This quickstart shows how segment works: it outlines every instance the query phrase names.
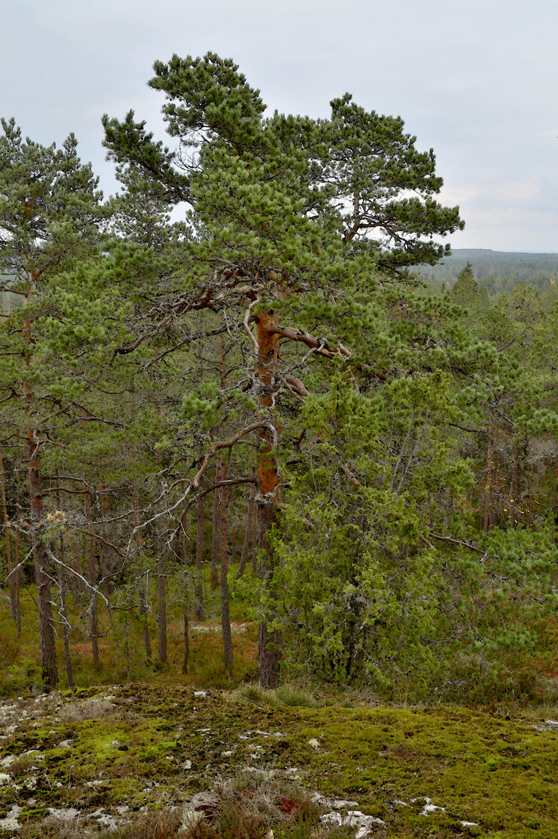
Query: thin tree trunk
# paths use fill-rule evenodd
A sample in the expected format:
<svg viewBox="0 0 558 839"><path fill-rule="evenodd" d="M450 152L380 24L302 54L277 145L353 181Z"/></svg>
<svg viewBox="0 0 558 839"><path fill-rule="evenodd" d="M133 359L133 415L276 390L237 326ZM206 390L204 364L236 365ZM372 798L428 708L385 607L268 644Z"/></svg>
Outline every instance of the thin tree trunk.
<svg viewBox="0 0 558 839"><path fill-rule="evenodd" d="M248 558L251 542L253 538L254 522L254 515L256 488L255 484L251 484L249 494L247 505L246 523L243 543L241 555L236 577L237 580L243 575ZM255 480L256 471L253 467L252 472L252 476Z"/></svg>
<svg viewBox="0 0 558 839"><path fill-rule="evenodd" d="M232 520L229 515L229 565L234 565L237 551L236 550L236 519L233 514ZM235 489L231 487L228 491L228 506L234 511L234 495Z"/></svg>
<svg viewBox="0 0 558 839"><path fill-rule="evenodd" d="M167 662L167 610L166 587L166 577L167 555L166 548L163 537L159 537L157 541L157 613L158 635L158 656L161 663Z"/></svg>
<svg viewBox="0 0 558 839"><path fill-rule="evenodd" d="M195 591L195 616L196 620L204 620L204 615L203 582L202 577L204 542L204 515L205 507L204 502L205 496L200 496L197 503L196 536L196 545L195 562L197 577ZM203 489L204 481L203 476L200 485L200 490Z"/></svg>
<svg viewBox="0 0 558 839"><path fill-rule="evenodd" d="M94 539L90 536L87 540L87 571L88 581L90 585L90 603L89 608L90 614L91 636L93 660L97 666L99 662L98 625L98 610L96 586L97 584L97 574ZM85 509L88 525L92 526L92 501L90 492L86 491L84 495Z"/></svg>
<svg viewBox="0 0 558 839"><path fill-rule="evenodd" d="M252 514L252 546L251 553L252 575L257 578L258 574L258 553L257 549L258 543L258 539L257 535L258 529L256 511L255 504L254 506L254 510Z"/></svg>
<svg viewBox="0 0 558 839"><path fill-rule="evenodd" d="M67 581L65 563L65 553L64 538L62 534L60 536L60 556L61 564L58 569L58 577L60 588L60 611L63 627L63 635L64 655L68 685L72 690L76 687L73 674L73 667L70 648L69 637L70 630L66 604L66 587Z"/></svg>
<svg viewBox="0 0 558 839"><path fill-rule="evenodd" d="M218 572L220 553L219 543L220 535L220 518L221 512L219 502L219 495L218 491L214 491L213 496L212 536L211 566L210 573L211 586L213 590L218 584ZM215 482L219 482L219 475L221 474L222 460L218 459L215 470Z"/></svg>
<svg viewBox="0 0 558 839"><path fill-rule="evenodd" d="M17 566L17 562L12 565L10 532L11 534L11 523L9 519L7 505L5 481L5 474L2 451L0 447L0 471L1 493L6 553L7 571L9 575ZM11 614L16 624L18 632L18 637L21 633L21 619L19 595L19 569L10 574L10 604Z"/></svg>
<svg viewBox="0 0 558 839"><path fill-rule="evenodd" d="M124 632L125 644L126 675L127 682L130 682L131 668L130 646L129 639L129 625L128 610L125 613L125 628Z"/></svg>
<svg viewBox="0 0 558 839"><path fill-rule="evenodd" d="M84 596L88 593L81 588L79 579L72 573L69 580L69 588L71 592L75 612L81 614L84 610ZM79 561L78 557L81 552L81 548L77 540L74 538L70 540L68 547L72 555L72 560L67 563L73 567L79 568Z"/></svg>
<svg viewBox="0 0 558 839"><path fill-rule="evenodd" d="M212 551L211 564L211 585L213 589L217 586L219 579L219 567L221 559L222 551L220 543L221 529L221 516L228 513L220 502L221 494L214 491L213 513ZM223 336L221 333L220 338L220 387L224 388L226 384L226 354ZM224 462L223 458L219 458L216 464L215 475L215 482L218 482Z"/></svg>
<svg viewBox="0 0 558 839"><path fill-rule="evenodd" d="M184 576L183 593L184 597L183 620L183 637L184 645L182 671L185 675L188 671L189 655L189 590L188 573L186 567L187 552L186 547L186 535L183 531L182 537L183 541L183 548Z"/></svg>
<svg viewBox="0 0 558 839"><path fill-rule="evenodd" d="M260 444L257 471L257 501L256 505L258 526L257 545L261 553L258 574L268 592L272 588L274 568L274 554L268 539L268 534L276 520L279 490L279 478L276 461L273 451L274 440L271 429L265 428L259 432ZM273 314L261 312L257 317L258 363L258 376L262 386L259 397L260 407L267 412L273 408L275 388L274 371L277 364L278 336L271 334L268 330L274 323ZM269 630L269 624L276 615L268 613L260 623L258 657L260 686L264 689L271 689L279 686L280 664L282 656L282 636L280 630ZM271 603L275 598L272 593Z"/></svg>
<svg viewBox="0 0 558 839"><path fill-rule="evenodd" d="M143 636L145 652L147 661L151 663L152 653L148 622L148 577L146 574L145 579L141 578L139 582L139 589L138 593L139 597L139 612L140 620L143 626ZM136 544L138 556L141 554L143 543L141 531L138 526L139 524L139 495L137 487L135 485L133 496L134 514L134 518L136 530Z"/></svg>
<svg viewBox="0 0 558 839"><path fill-rule="evenodd" d="M34 558L38 605L39 628L42 674L45 684L50 688L55 687L58 681L54 630L52 618L51 591L47 554L40 535L36 530L42 525L42 481L40 466L39 446L35 443L33 430L29 430L27 447L29 464L29 483L31 512L35 528L34 543Z"/></svg>
<svg viewBox="0 0 558 839"><path fill-rule="evenodd" d="M110 605L110 599L113 593L113 585L111 579L111 562L109 558L109 549L104 543L100 543L100 550L101 575L104 581L105 592ZM107 497L104 491L106 487L101 485L100 502L101 512L103 520L107 519L108 511ZM103 536L107 540L107 532L106 525L103 523ZM109 604L108 608L110 615L111 608Z"/></svg>
<svg viewBox="0 0 558 839"><path fill-rule="evenodd" d="M19 569L15 571L14 575L16 582L16 595L18 607L17 620L17 632L19 637L21 634L21 614L20 591L20 571ZM15 532L15 542L14 565L15 569L19 564L19 527L20 521L19 500L16 496L16 503L18 504L17 513L18 527Z"/></svg>
<svg viewBox="0 0 558 839"><path fill-rule="evenodd" d="M188 611L186 605L183 614L183 627L184 649L182 669L183 674L188 674L189 652L189 624Z"/></svg>
<svg viewBox="0 0 558 839"><path fill-rule="evenodd" d="M214 493L219 496L220 520L220 573L221 595L221 620L223 640L224 661L228 671L232 670L233 660L232 635L231 631L229 605L228 568L228 494L226 486L222 486ZM221 468L220 480L225 481L227 474L227 463L223 460Z"/></svg>
<svg viewBox="0 0 558 839"><path fill-rule="evenodd" d="M52 618L51 591L47 554L39 530L42 524L42 477L40 469L40 445L36 435L37 429L29 427L27 433L27 445L29 492L31 517L34 525L33 545L35 576L37 591L41 664L43 681L48 688L54 688L58 681L54 630ZM22 359L23 363L26 367L29 361L27 348L31 342L31 323L29 317L25 316L23 326L23 339L25 347ZM26 380L23 386L24 400L30 414L34 398L32 385ZM34 291L36 278L33 270L29 276L25 305L28 305Z"/></svg>
<svg viewBox="0 0 558 839"><path fill-rule="evenodd" d="M513 445L514 458L513 461L511 485L510 488L510 516L513 523L516 524L518 519L517 510L519 508L518 499L518 473L519 447L516 439Z"/></svg>
<svg viewBox="0 0 558 839"><path fill-rule="evenodd" d="M491 498L492 460L493 453L491 423L489 425L489 436L487 452L487 470L485 496L485 504L483 528L485 532L488 532L490 521L490 502Z"/></svg>

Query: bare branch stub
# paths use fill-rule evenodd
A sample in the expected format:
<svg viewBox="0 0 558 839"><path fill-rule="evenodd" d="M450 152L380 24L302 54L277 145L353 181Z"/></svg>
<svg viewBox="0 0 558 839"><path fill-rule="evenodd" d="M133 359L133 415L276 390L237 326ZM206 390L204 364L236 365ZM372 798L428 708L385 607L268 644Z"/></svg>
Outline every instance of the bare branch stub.
<svg viewBox="0 0 558 839"><path fill-rule="evenodd" d="M289 327L271 325L268 328L269 333L294 341L303 343L307 346L317 351L317 353L327 358L333 358L339 354L350 359L351 353L341 343L332 350L326 338L318 338L301 329Z"/></svg>

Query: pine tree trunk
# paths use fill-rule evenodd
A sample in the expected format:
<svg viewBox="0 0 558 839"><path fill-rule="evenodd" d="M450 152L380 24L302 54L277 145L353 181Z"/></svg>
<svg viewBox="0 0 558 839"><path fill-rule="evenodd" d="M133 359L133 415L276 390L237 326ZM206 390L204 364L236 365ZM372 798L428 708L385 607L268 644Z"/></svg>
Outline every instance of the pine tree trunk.
<svg viewBox="0 0 558 839"><path fill-rule="evenodd" d="M95 665L99 664L98 623L98 614L97 593L96 589L97 583L97 573L94 541L92 537L88 537L87 542L87 573L89 585L89 606L91 631L92 653ZM86 491L84 495L85 509L88 525L92 526L92 501L90 492Z"/></svg>
<svg viewBox="0 0 558 839"><path fill-rule="evenodd" d="M197 577L195 592L195 616L196 620L204 620L204 615L203 583L202 579L204 540L204 511L205 507L204 503L205 497L201 495L197 503L196 536L196 545L195 562ZM200 489L203 489L204 481L203 476L200 485Z"/></svg>
<svg viewBox="0 0 558 839"><path fill-rule="evenodd" d="M219 540L220 550L220 573L221 595L221 618L224 658L226 669L231 671L233 663L233 653L229 606L228 567L228 494L226 486L222 486L214 493L219 496L220 520L220 536ZM227 474L227 463L222 461L220 480L225 481Z"/></svg>
<svg viewBox="0 0 558 839"><path fill-rule="evenodd" d="M183 639L184 645L182 671L185 675L188 671L189 655L189 587L188 574L185 566L184 573L184 586L183 593L184 597L183 620ZM187 552L186 547L186 535L183 531L183 562L186 567Z"/></svg>
<svg viewBox="0 0 558 839"><path fill-rule="evenodd" d="M237 580L243 575L248 558L250 549L250 545L253 538L254 524L254 514L256 487L255 484L251 484L249 494L247 505L246 523L243 543L241 555L236 577ZM252 468L252 476L255 480L256 471Z"/></svg>
<svg viewBox="0 0 558 839"><path fill-rule="evenodd" d="M42 479L40 471L39 449L34 440L33 430L28 430L29 485L31 513L35 529L34 542L34 559L38 606L39 628L42 674L45 685L51 688L55 687L58 681L54 631L52 617L51 594L51 586L46 551L40 535L37 531L42 523Z"/></svg>
<svg viewBox="0 0 558 839"><path fill-rule="evenodd" d="M157 540L157 613L158 635L158 655L160 663L166 663L167 659L167 619L166 576L167 554L163 536Z"/></svg>
<svg viewBox="0 0 558 839"><path fill-rule="evenodd" d="M210 576L211 586L213 590L218 584L218 572L220 556L219 539L220 541L220 518L221 512L219 502L219 492L214 490L213 495L212 535L211 562ZM219 482L219 477L221 473L222 460L218 459L215 471L215 482Z"/></svg>
<svg viewBox="0 0 558 839"><path fill-rule="evenodd" d="M259 432L260 444L257 471L257 493L256 497L257 523L257 545L261 555L258 571L258 575L268 591L272 588L274 568L274 555L268 540L268 534L276 520L279 490L279 478L276 461L273 451L273 436L271 430L266 428ZM260 407L268 412L273 406L273 398L276 388L274 381L274 372L277 364L278 336L269 333L268 329L275 324L272 313L262 313L257 318L258 362L258 375L262 387L259 398ZM260 686L264 689L271 689L278 686L280 675L280 664L282 656L282 636L280 631L269 629L269 624L276 615L269 612L259 624L259 645L258 654ZM272 593L271 602L275 599Z"/></svg>

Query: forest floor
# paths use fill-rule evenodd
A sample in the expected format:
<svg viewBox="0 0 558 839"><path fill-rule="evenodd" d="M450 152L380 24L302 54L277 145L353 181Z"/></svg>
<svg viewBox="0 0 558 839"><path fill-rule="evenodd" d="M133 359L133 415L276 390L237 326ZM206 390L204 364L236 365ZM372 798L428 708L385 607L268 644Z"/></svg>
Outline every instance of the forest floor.
<svg viewBox="0 0 558 839"><path fill-rule="evenodd" d="M207 836L202 832L188 834L184 813L210 814L215 793L229 783L238 793L264 786L275 789L284 811L302 790L325 817L311 833L300 830L296 837L324 835L325 827L348 823L343 835L381 837L501 837L553 839L558 835L558 726L543 709L493 714L460 707L399 707L317 703L308 696L289 689L267 694L250 687L227 691L172 684L134 684L17 697L0 702L0 837L22 837L141 836L129 827L146 812L177 813L176 833L151 831L150 836L170 837L184 835Z"/></svg>

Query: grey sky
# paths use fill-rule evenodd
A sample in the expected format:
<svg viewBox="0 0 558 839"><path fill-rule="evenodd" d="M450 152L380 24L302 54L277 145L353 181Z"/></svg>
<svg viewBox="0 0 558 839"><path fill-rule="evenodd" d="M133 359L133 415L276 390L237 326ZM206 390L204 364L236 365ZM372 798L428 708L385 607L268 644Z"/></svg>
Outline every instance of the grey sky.
<svg viewBox="0 0 558 839"><path fill-rule="evenodd" d="M558 51L556 47L558 4L553 0L459 0L236 0L88 0L0 0L0 116L15 118L25 134L42 143L61 142L71 130L78 136L82 159L91 160L106 192L113 192L112 165L104 162L100 114L122 117L131 106L163 138L159 112L164 97L146 87L154 60L168 60L172 54L200 56L209 50L234 59L270 108L316 116L328 115L330 99L349 90L363 107L403 117L420 150L433 147L444 182L443 201L460 205L467 229L451 237L452 246L558 252Z"/></svg>

